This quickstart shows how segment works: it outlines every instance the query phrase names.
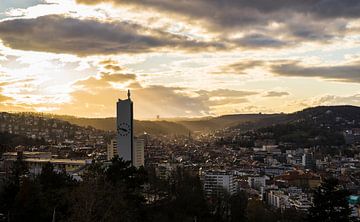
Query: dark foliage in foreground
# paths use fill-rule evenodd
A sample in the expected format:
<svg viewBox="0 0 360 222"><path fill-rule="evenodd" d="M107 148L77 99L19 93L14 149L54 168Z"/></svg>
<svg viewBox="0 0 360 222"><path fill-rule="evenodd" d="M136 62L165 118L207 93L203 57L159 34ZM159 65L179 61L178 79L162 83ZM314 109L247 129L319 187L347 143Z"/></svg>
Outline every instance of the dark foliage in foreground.
<svg viewBox="0 0 360 222"><path fill-rule="evenodd" d="M353 221L351 217L351 210L349 206L347 198L349 195L348 191L343 188L339 183L339 180L335 178L326 178L322 184L314 192L314 206L310 210L308 219L310 222L314 221L333 222L331 221L344 222Z"/></svg>
<svg viewBox="0 0 360 222"><path fill-rule="evenodd" d="M0 212L7 216L10 221L63 221L86 222L104 221L159 222L191 222L196 221L217 222L278 221L282 222L293 221L303 221L304 215L293 209L288 209L279 213L270 209L257 199L249 198L246 193L240 192L233 195L226 194L222 195L215 194L209 197L205 197L199 177L195 176L189 171L179 168L166 180L158 179L152 170L145 171L144 168L133 168L130 163L116 157L109 163L103 163L95 162L91 164L82 176L83 181L75 181L63 171L56 171L50 163L44 166L41 174L35 177L31 176L21 156L16 160L9 175L0 190ZM347 192L339 186L337 180L327 179L315 192L314 200L315 206L311 209L308 221L351 221L349 216L350 210L346 201Z"/></svg>
<svg viewBox="0 0 360 222"><path fill-rule="evenodd" d="M48 163L43 168L41 174L35 177L29 174L27 167L21 156L16 160L9 176L4 182L0 192L0 212L7 216L10 221L52 221L55 217L55 221L91 222L100 221L150 221L158 222L167 221L200 221L246 221L247 197L243 192L226 199L214 196L211 202L204 195L200 179L183 169L179 169L167 180L161 180L149 171L149 175L143 168L133 168L130 164L116 157L109 163L92 163L84 173L81 181L75 181L63 171L55 170L52 164Z"/></svg>

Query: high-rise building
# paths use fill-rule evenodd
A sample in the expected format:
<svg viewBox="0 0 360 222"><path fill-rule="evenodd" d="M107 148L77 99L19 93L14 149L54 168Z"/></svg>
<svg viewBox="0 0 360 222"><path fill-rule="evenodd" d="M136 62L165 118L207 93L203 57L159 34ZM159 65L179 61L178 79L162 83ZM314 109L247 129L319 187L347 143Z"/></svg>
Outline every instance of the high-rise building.
<svg viewBox="0 0 360 222"><path fill-rule="evenodd" d="M136 167L144 166L144 140L142 139L135 138L134 141L132 165ZM108 145L107 143L107 158L108 162L110 160L115 156L119 156L119 154L117 148L117 142L114 138L113 141L112 139Z"/></svg>
<svg viewBox="0 0 360 222"><path fill-rule="evenodd" d="M223 195L225 191L231 195L235 193L237 188L231 172L223 171L205 171L204 176L204 188L205 194L206 196L217 195Z"/></svg>
<svg viewBox="0 0 360 222"><path fill-rule="evenodd" d="M133 159L133 107L133 103L130 98L130 90L128 90L128 99L124 100L119 99L117 103L117 151L118 155L126 161L132 161Z"/></svg>
<svg viewBox="0 0 360 222"><path fill-rule="evenodd" d="M133 166L137 167L144 166L144 140L142 139L136 138L134 139L133 156L133 162L132 160Z"/></svg>
<svg viewBox="0 0 360 222"><path fill-rule="evenodd" d="M305 169L314 169L316 167L316 163L315 161L312 153L304 153L302 157L302 164Z"/></svg>
<svg viewBox="0 0 360 222"><path fill-rule="evenodd" d="M107 143L107 160L111 160L114 156L119 155L117 151L117 141L114 139L112 139L108 145Z"/></svg>
<svg viewBox="0 0 360 222"><path fill-rule="evenodd" d="M117 155L126 161L131 161L132 165L136 167L144 166L144 139L134 139L133 126L133 103L130 98L130 91L128 91L128 99L124 100L119 99L117 103L117 140L112 140L110 144L108 144L107 157L108 160L112 159L116 155Z"/></svg>

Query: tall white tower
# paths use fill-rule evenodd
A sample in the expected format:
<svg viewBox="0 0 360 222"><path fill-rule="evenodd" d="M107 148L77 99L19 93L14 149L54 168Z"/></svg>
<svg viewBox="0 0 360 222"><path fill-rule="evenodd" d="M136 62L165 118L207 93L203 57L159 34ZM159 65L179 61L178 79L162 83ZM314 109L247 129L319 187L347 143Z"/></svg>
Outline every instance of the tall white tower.
<svg viewBox="0 0 360 222"><path fill-rule="evenodd" d="M128 90L128 95L127 93L128 99L124 100L119 99L117 103L117 151L118 155L126 161L133 161L133 107L133 103L130 98L130 90Z"/></svg>

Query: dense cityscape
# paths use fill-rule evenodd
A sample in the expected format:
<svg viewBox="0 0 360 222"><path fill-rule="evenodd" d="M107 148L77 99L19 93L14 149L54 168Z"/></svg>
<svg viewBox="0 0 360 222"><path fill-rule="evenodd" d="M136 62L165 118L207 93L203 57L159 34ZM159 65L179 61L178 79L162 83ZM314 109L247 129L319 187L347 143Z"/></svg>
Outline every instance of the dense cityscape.
<svg viewBox="0 0 360 222"><path fill-rule="evenodd" d="M328 180L335 179L334 192L341 187L344 192L345 204L348 210L347 217L354 221L359 217L360 207L360 151L360 108L352 106L331 106L311 108L281 117L281 122L278 115L258 120L235 122L223 129L185 132L181 134L150 134L145 132L132 136L135 142L131 149L135 157L129 157L130 165L124 169L131 169L131 165L145 176L138 188L145 207L149 212L141 217L130 216L130 221L165 221L169 220L182 221L264 221L311 221L317 215L310 215L316 206L314 192ZM96 129L90 126L82 127L56 118L33 113L1 113L1 158L2 192L7 189L8 182L14 175L14 165L25 162L28 178L41 178L47 168L52 167L54 175L61 175L76 183L81 184L85 182L91 169L97 164L104 165L115 164L122 152L117 143L116 135L126 136L126 133ZM189 199L196 198L208 209L204 215L199 215L198 202L193 206L189 203L183 203L177 192L188 192L180 189L199 189L197 195L189 191ZM174 208L160 213L155 210L165 204L172 204L189 204L190 208L194 207L196 211ZM3 205L2 217L18 221L16 215L18 211ZM20 176L18 190L14 202L25 188ZM59 211L59 221L66 221L67 214ZM101 219L95 217L82 220L78 219L74 221L96 221ZM48 217L56 215L55 210L47 213ZM119 115L132 120L120 111ZM255 210L264 212L258 215ZM112 204L104 200L104 204ZM158 216L153 218L147 214ZM233 210L233 205L239 208Z"/></svg>

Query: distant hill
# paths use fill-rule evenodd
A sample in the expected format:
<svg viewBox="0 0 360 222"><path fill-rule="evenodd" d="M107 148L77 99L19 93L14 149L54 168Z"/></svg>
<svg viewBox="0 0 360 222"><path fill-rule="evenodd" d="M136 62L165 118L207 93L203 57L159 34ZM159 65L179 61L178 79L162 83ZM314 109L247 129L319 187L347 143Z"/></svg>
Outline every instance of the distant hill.
<svg viewBox="0 0 360 222"><path fill-rule="evenodd" d="M231 128L236 128L241 129L244 131L266 127L275 125L279 124L283 124L295 122L313 122L318 125L328 125L335 126L340 124L345 125L345 123L353 121L360 123L360 107L354 106L319 106L317 107L307 108L301 111L296 112L289 114L282 114L270 116L266 118L259 118L254 121L250 121L238 124Z"/></svg>
<svg viewBox="0 0 360 222"><path fill-rule="evenodd" d="M283 124L296 121L307 120L313 120L324 123L333 124L337 117L341 119L349 121L356 120L360 120L360 107L352 106L320 106L318 107L308 108L294 113L288 114L240 114L226 115L217 117L189 118L177 118L164 120L146 121L135 120L134 125L135 134L141 134L145 132L156 135L162 134L168 135L172 134L183 135L187 135L190 131L194 132L199 131L203 132L227 128L227 127L240 129L244 131L262 128L278 124ZM48 114L31 113L27 115L47 116L49 118L59 119L76 125L85 127L90 126L97 129L107 131L115 131L116 121L115 117L103 118L80 118L72 116L53 115Z"/></svg>
<svg viewBox="0 0 360 222"><path fill-rule="evenodd" d="M356 137L350 136L344 136L344 131L349 130L360 129L360 107L352 106L320 106L318 107L308 108L294 113L261 119L254 122L247 122L231 127L233 134L227 137L219 138L218 143L221 145L229 145L235 148L242 147L252 147L256 146L260 147L264 144L278 144L283 148L314 147L321 148L321 152L330 154L334 154L333 147L343 147L347 144L357 143Z"/></svg>
<svg viewBox="0 0 360 222"><path fill-rule="evenodd" d="M325 122L332 121L336 121L336 117L350 121L354 120L359 122L360 118L360 107L356 106L345 105L343 106L321 106L309 108L303 110L298 112L296 112L292 115L299 119L301 118L305 119L314 118L318 120L319 121L327 121Z"/></svg>
<svg viewBox="0 0 360 222"><path fill-rule="evenodd" d="M191 131L208 131L221 129L223 128L235 126L243 123L252 122L254 123L259 121L271 118L280 117L284 116L286 114L236 114L234 115L227 115L216 117L208 117L192 119L191 118L185 119L170 119L162 121L157 120L155 121L144 121L136 120L134 121L135 127L135 134L146 132L152 134L170 134L187 135ZM54 118L58 118L80 126L90 126L98 129L115 131L115 124L116 120L114 117L106 118L79 118L71 116L54 116Z"/></svg>
<svg viewBox="0 0 360 222"><path fill-rule="evenodd" d="M193 131L205 131L223 129L223 128L232 127L242 124L247 123L254 123L258 122L262 120L279 118L284 116L286 114L235 114L233 115L227 115L206 119L196 120L194 121L190 120L180 121L178 122Z"/></svg>
<svg viewBox="0 0 360 222"><path fill-rule="evenodd" d="M337 117L341 119L350 121L355 120L360 120L360 107L354 106L320 106L305 109L304 110L288 114L280 113L282 114L241 114L227 115L216 117L210 117L201 119L189 120L181 120L176 122L181 124L193 131L205 131L222 129L227 127L238 128L244 131L256 129L274 125L277 124L281 124L296 121L314 119L326 123L333 124Z"/></svg>
<svg viewBox="0 0 360 222"><path fill-rule="evenodd" d="M145 132L154 135L167 135L171 134L182 135L187 135L191 130L184 126L180 124L174 122L164 121L144 121L134 120L134 132L136 136ZM54 116L54 118L62 119L62 120L81 126L85 127L89 126L93 127L97 129L108 131L116 131L116 121L115 117L103 118L79 118L71 116Z"/></svg>
<svg viewBox="0 0 360 222"><path fill-rule="evenodd" d="M28 138L39 139L43 139L50 143L60 141L72 140L94 142L96 143L101 142L106 142L108 138L112 133L100 130L93 127L84 127L74 124L68 122L57 118L36 113L12 113L0 112L0 132L9 133L15 135L24 136ZM4 143L1 140L0 143Z"/></svg>

